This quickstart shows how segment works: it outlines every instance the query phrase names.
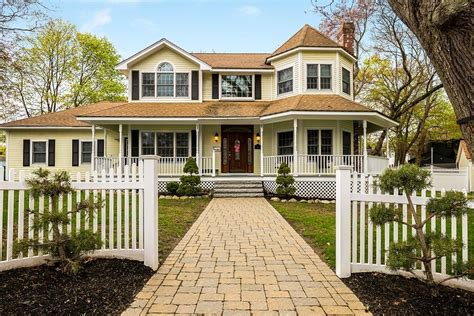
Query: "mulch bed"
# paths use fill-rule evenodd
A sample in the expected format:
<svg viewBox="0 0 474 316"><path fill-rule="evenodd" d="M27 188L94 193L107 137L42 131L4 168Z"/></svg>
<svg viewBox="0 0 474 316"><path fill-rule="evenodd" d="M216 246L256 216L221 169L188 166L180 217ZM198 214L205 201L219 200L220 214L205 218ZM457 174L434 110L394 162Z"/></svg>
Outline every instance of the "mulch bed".
<svg viewBox="0 0 474 316"><path fill-rule="evenodd" d="M350 277L342 280L359 298L363 304L367 306L369 311L376 315L474 315L474 293L445 286L437 286L435 291L427 285L413 278L407 278L400 276L375 273L360 273L354 274Z"/></svg>
<svg viewBox="0 0 474 316"><path fill-rule="evenodd" d="M81 271L75 275L66 275L58 271L55 267L43 265L38 267L17 269L0 273L0 314L4 315L15 314L29 314L33 315L52 314L120 314L133 301L134 297L142 288L148 279L153 275L153 271L138 261L111 259L97 259L86 263Z"/></svg>

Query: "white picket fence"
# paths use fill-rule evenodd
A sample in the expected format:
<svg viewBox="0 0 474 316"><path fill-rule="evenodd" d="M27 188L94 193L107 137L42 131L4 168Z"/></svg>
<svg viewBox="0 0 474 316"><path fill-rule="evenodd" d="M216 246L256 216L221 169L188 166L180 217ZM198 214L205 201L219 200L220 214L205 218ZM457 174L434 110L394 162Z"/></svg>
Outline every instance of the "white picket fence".
<svg viewBox="0 0 474 316"><path fill-rule="evenodd" d="M376 178L362 174L351 173L351 167L345 166L338 166L336 172L336 274L340 277L349 277L352 273L373 271L391 273L385 264L389 249L390 243L401 240L405 241L415 237L415 230L397 222L388 223L382 226L375 225L370 221L369 210L378 203L383 203L402 210L403 220L413 224L413 218L408 219L408 202L406 196L397 191L392 195L382 193L374 184ZM474 240L468 240L469 230L474 228L471 221L470 226L467 220L472 220L472 212L459 218L433 217L424 228L432 232L439 232L454 239L461 240L463 244L462 250L448 258L444 257L431 262L435 278L439 280L452 274L452 267L455 267L458 260L466 261L474 254L469 252L469 246ZM433 188L429 190L423 190L420 195L412 196L413 203L422 221L427 218L426 204L430 197L436 194L444 194L445 189ZM451 284L460 287L474 289L474 280L465 279L449 280ZM422 273L422 265L416 265L417 273Z"/></svg>
<svg viewBox="0 0 474 316"><path fill-rule="evenodd" d="M58 202L59 206L71 211L78 202L87 200L100 203L99 210L91 217L86 217L84 213L78 213L71 217L69 224L61 228L69 234L75 234L82 229L92 228L93 232L101 234L102 249L95 251L93 255L103 257L118 257L144 261L144 264L155 270L158 268L158 229L157 160L153 158L145 158L140 167L125 168L125 175L115 174L113 167L107 174L104 168L100 174L96 173L76 174L72 183L74 192L60 197ZM30 193L26 184L24 171L20 171L17 178L14 170L10 169L9 181L0 181L0 271L22 267L32 266L44 263L49 255L35 248L23 253L16 253L14 243L25 239L38 238L40 242L51 240L52 236L51 227L35 230L32 226L35 214L27 210L34 210L40 213L50 212L52 208L52 201L47 197L34 197ZM131 169L133 174L128 174Z"/></svg>

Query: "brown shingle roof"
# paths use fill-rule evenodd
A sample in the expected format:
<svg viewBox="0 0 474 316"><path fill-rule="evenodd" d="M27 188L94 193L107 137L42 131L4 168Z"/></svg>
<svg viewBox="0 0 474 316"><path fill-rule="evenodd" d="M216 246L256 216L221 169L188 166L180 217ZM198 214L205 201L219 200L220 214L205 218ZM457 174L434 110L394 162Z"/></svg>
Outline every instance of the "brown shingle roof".
<svg viewBox="0 0 474 316"><path fill-rule="evenodd" d="M193 55L203 61L209 65L214 68L239 69L274 69L271 65L265 65L266 58L271 54L265 53L193 53Z"/></svg>
<svg viewBox="0 0 474 316"><path fill-rule="evenodd" d="M181 118L191 117L195 118L226 117L261 117L291 111L318 111L351 112L375 112L360 104L337 95L313 95L299 95L272 101L249 101L245 102L231 101L208 101L200 103L185 102L181 103L135 102L119 102L113 103L105 102L93 104L63 111L11 122L0 125L0 129L6 127L85 127L90 126L87 122L77 120L76 117L113 117L168 118L172 117Z"/></svg>
<svg viewBox="0 0 474 316"><path fill-rule="evenodd" d="M338 48L342 46L314 28L307 24L305 24L302 28L291 37L268 57L272 57L299 47L331 47Z"/></svg>
<svg viewBox="0 0 474 316"><path fill-rule="evenodd" d="M76 117L82 115L97 111L109 109L117 106L123 104L123 102L118 103L106 102L102 102L100 103L96 103L53 113L49 113L31 118L27 118L5 123L0 125L0 129L4 127L87 127L91 125L86 122L77 120Z"/></svg>

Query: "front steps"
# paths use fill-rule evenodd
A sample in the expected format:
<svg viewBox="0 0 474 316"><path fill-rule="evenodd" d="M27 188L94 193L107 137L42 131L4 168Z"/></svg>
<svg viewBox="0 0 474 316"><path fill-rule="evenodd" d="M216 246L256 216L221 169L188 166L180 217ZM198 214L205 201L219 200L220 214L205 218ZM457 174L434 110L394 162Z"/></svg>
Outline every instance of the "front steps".
<svg viewBox="0 0 474 316"><path fill-rule="evenodd" d="M214 185L214 197L264 197L263 185L261 180L240 180L238 181L216 181Z"/></svg>

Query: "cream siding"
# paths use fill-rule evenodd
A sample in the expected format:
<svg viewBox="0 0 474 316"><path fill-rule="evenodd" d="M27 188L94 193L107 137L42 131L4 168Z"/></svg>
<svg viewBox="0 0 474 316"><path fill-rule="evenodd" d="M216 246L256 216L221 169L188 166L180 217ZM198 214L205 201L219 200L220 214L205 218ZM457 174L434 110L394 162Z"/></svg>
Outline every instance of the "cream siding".
<svg viewBox="0 0 474 316"><path fill-rule="evenodd" d="M310 94L331 94L338 93L339 89L339 82L337 72L337 59L338 53L334 52L302 51L302 70L303 68L301 79L303 88L301 93ZM331 64L332 76L331 90L308 90L306 83L307 68L307 64Z"/></svg>
<svg viewBox="0 0 474 316"><path fill-rule="evenodd" d="M203 82L202 87L203 91L202 96L203 94L203 100L206 101L211 101L212 99L212 74L209 72L203 72Z"/></svg>
<svg viewBox="0 0 474 316"><path fill-rule="evenodd" d="M182 71L199 70L199 65L181 55L174 51L166 47L164 47L158 51L130 66L134 70L147 71L156 71L157 66L161 63L166 61L171 63L175 67L175 71Z"/></svg>
<svg viewBox="0 0 474 316"><path fill-rule="evenodd" d="M340 66L338 70L338 77L337 79L339 83L338 86L339 86L339 90L338 90L340 95L347 98L351 100L353 100L353 92L354 94L353 87L354 89L353 80L353 63L342 54L338 53L339 54ZM351 93L352 94L348 95L342 91L342 67L343 67L350 71L351 85Z"/></svg>
<svg viewBox="0 0 474 316"><path fill-rule="evenodd" d="M261 87L262 89L262 100L265 101L269 101L273 99L272 91L273 81L273 73L271 74L262 74L262 78L261 83L262 83Z"/></svg>
<svg viewBox="0 0 474 316"><path fill-rule="evenodd" d="M276 99L294 95L300 93L300 86L301 66L300 57L299 53L294 53L289 55L282 58L276 60L271 63L275 69L273 87L273 97ZM278 95L277 92L277 80L278 76L277 75L278 71L285 69L293 66L293 90L294 91Z"/></svg>

